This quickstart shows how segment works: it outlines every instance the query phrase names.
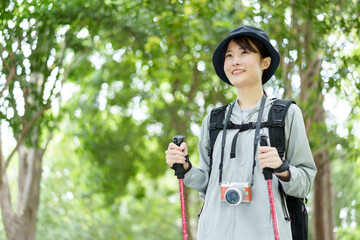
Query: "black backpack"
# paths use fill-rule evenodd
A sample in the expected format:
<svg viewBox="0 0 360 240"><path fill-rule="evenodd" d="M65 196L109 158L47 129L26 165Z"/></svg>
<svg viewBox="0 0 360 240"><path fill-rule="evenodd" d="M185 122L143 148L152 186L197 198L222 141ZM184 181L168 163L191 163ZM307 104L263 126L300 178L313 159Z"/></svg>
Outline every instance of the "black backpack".
<svg viewBox="0 0 360 240"><path fill-rule="evenodd" d="M289 106L295 101L276 99L270 109L267 122L261 122L261 128L265 127L269 128L269 135L271 146L276 147L280 157L284 161L285 149L285 119ZM308 213L305 205L306 199L294 197L286 194L285 193L280 183L279 185L279 189L283 196L282 201L286 220L291 221L291 227L293 240L308 240ZM225 118L226 106L221 106L223 107L216 108L211 111L210 120L210 147L209 151L210 165L209 175L210 175L213 162L213 149L218 134L224 127L223 119ZM239 132L251 130L256 128L256 122L251 122L244 124L238 125L228 121L226 129L239 129ZM287 209L286 210L284 199L286 200Z"/></svg>

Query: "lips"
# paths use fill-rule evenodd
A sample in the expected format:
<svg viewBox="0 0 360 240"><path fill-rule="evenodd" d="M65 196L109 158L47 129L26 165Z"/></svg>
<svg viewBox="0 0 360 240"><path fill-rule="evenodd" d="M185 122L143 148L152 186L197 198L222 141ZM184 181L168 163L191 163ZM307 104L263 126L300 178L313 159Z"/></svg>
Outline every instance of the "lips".
<svg viewBox="0 0 360 240"><path fill-rule="evenodd" d="M232 72L233 75L237 75L242 73L246 71L242 69L234 69Z"/></svg>

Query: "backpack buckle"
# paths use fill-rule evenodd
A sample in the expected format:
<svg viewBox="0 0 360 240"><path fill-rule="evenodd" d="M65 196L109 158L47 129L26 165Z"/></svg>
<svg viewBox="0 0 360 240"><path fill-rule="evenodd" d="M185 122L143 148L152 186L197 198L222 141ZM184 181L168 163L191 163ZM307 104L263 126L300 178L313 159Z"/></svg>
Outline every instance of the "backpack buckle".
<svg viewBox="0 0 360 240"><path fill-rule="evenodd" d="M274 119L273 126L274 127L284 127L285 125L284 121L281 119L276 119L275 121Z"/></svg>
<svg viewBox="0 0 360 240"><path fill-rule="evenodd" d="M248 123L249 129L255 129L256 127L256 122L250 122Z"/></svg>
<svg viewBox="0 0 360 240"><path fill-rule="evenodd" d="M219 109L213 109L212 114L213 115L215 116L216 115L220 113L222 111Z"/></svg>
<svg viewBox="0 0 360 240"><path fill-rule="evenodd" d="M227 129L233 129L233 125L235 125L230 121L228 121L227 125Z"/></svg>
<svg viewBox="0 0 360 240"><path fill-rule="evenodd" d="M210 129L213 129L211 130L216 129L216 123L211 123L210 125Z"/></svg>
<svg viewBox="0 0 360 240"><path fill-rule="evenodd" d="M279 113L279 112L283 111L284 107L285 106L279 105L275 105L274 108L275 112Z"/></svg>

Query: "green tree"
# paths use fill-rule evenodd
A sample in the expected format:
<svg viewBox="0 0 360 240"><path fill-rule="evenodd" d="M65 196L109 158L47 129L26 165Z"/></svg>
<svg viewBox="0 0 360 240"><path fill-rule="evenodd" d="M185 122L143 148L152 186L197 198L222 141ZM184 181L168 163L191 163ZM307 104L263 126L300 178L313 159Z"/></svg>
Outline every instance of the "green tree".
<svg viewBox="0 0 360 240"><path fill-rule="evenodd" d="M352 29L360 24L359 20L353 17L355 12L359 12L358 4L354 7L353 1L330 1L326 2L316 1L294 1L286 6L262 1L260 15L264 19L275 21L279 20L279 24L270 25L269 31L273 33L279 48L282 61L279 80L284 84L284 98L295 98L304 111L304 120L318 171L314 184L313 229L313 239L334 239L334 229L335 225L333 208L334 202L334 196L332 183L331 164L333 149L341 139L326 123L326 113L324 107L325 95L334 91L344 98L353 102L355 97L359 95L359 88L354 83L352 78L344 78L348 72L357 70L349 66L341 68L331 64L335 61L341 66L344 47L350 39L359 39L357 31ZM340 90L346 88L349 84L355 86L345 94ZM337 41L333 40L339 36L344 36ZM277 9L274 13L271 9ZM299 84L299 88L293 87ZM325 135L330 137L321 137Z"/></svg>
<svg viewBox="0 0 360 240"><path fill-rule="evenodd" d="M274 79L275 84L268 87L276 96L295 99L303 110L306 127L319 171L315 183L314 216L314 239L333 239L334 219L332 210L333 196L331 181L331 149L341 140L336 133L327 127L325 111L323 106L325 94L343 89L353 78L340 80L341 76L356 69L350 66L339 67L331 65L331 72L329 66L335 59L340 63L344 62L341 49L348 39L357 39L359 22L355 17L359 11L358 6L352 1L329 1L325 3L320 1L255 1L251 2L213 1L154 1L150 3L146 1L110 1L118 15L111 21L124 23L109 33L106 28L100 35L99 48L93 53L102 56L102 69L94 67L86 76L86 81L78 93L79 106L74 105L73 113L74 120L79 121L78 137L82 135L83 149L91 155L96 165L106 169L102 188L108 187L108 179L122 179L125 184L143 167L153 176L159 176L167 169L163 159L163 151L176 133L182 133L188 136L187 140L190 146L196 145L196 136L202 119L207 112L217 104L224 104L233 99L235 95L234 91L220 82L212 69L211 56L218 42L232 29L240 24L251 24L265 29L275 41L282 57L282 63ZM347 96L351 99L358 96L358 82ZM109 198L114 200L118 194L125 193L124 189L117 189L112 186L115 190L115 194ZM339 42L332 41L340 35L347 36ZM191 147L190 156L196 156L196 147ZM118 148L112 149L110 141L116 142ZM123 169L117 169L118 165L123 165ZM332 137L323 139L324 134ZM106 149L107 154L98 150ZM74 79L79 78L74 71ZM93 135L94 140L86 138ZM85 60L83 66L89 65ZM89 113L95 113L95 117Z"/></svg>
<svg viewBox="0 0 360 240"><path fill-rule="evenodd" d="M135 177L125 187L128 193L115 200L113 204L108 204L103 192L96 192L92 186L99 184L93 177L96 173L102 176L101 169L94 169L92 162L87 160L82 154L78 154L80 144L72 134L74 124L66 117L59 127L64 130L54 132L54 138L49 145L43 159L43 178L41 184L41 200L39 206L38 221L36 235L36 239L48 240L55 239L69 240L76 239L150 239L181 239L181 235L176 231L181 223L175 220L179 214L177 206L178 192L176 181L170 172L158 179L151 178L145 171L137 172Z"/></svg>
<svg viewBox="0 0 360 240"><path fill-rule="evenodd" d="M9 0L1 2L0 37L0 54L1 58L0 73L0 99L1 107L0 111L1 123L10 129L17 144L8 156L4 156L2 149L3 138L0 142L0 171L1 175L0 188L0 199L2 218L8 239L34 239L35 235L37 210L38 210L40 184L42 173L42 158L50 140L58 118L56 107L51 112L49 108L58 106L61 88L68 75L69 69L78 54L86 50L86 43L82 37L82 29L86 24L97 23L96 15L101 14L105 11L99 11L103 5L101 1L89 5L86 1L16 1ZM19 161L17 202L11 194L7 177L8 166L16 155ZM97 14L93 14L97 9Z"/></svg>
<svg viewBox="0 0 360 240"><path fill-rule="evenodd" d="M282 56L282 63L267 91L276 96L295 99L303 110L309 138L319 170L315 185L314 214L314 239L333 239L334 219L332 210L333 200L331 167L330 160L338 158L339 151L332 150L339 143L345 156L355 156L358 148L355 122L359 115L357 108L359 91L359 51L348 47L349 42L357 42L359 34L359 5L352 1L235 1L146 1L142 0L124 1L76 1L3 1L0 21L2 28L0 38L1 47L0 108L2 123L10 127L17 142L15 149L5 160L1 152L2 181L0 193L3 219L9 239L18 239L16 234L25 236L22 230L29 232L28 239L34 239L36 215L37 210L43 155L58 121L59 114L49 109L61 98L60 91L67 81L62 93L73 92L70 99L58 109L60 113L68 111L73 134L79 141L77 152L82 166L74 164L72 171L76 173L72 181L81 186L79 195L70 187L74 200L65 199L68 191L59 186L59 179L52 175L47 178L59 192L53 196L45 195L43 201L55 207L49 215L41 208L41 224L59 212L63 225L50 221L57 231L50 234L40 225L38 238L49 236L71 238L72 234L78 238L134 239L139 236L166 239L160 232L151 232L151 226L157 225L165 232L177 233L171 239L181 235L181 226L171 219L177 215L173 202L164 200L172 197L177 190L167 186L162 193L163 181L168 181L169 171L164 159L164 151L174 135L181 133L187 136L191 159L194 164L198 164L197 139L202 118L215 106L225 104L235 98L234 89L222 83L213 71L211 56L217 45L230 30L241 24L250 24L265 29L276 44ZM351 104L353 122L349 122L349 134L342 138L335 131L337 125L329 125L324 106L324 97L334 93ZM20 157L18 210L13 210L6 172L17 151ZM200 201L194 199L195 192L186 190L188 210L200 209ZM38 165L24 164L31 162L22 158L27 151L33 152ZM190 212L190 228L196 221L196 213ZM339 226L338 236L344 236L348 230ZM155 222L156 216L162 216L167 225ZM346 138L353 139L354 144L347 144ZM97 203L95 208L87 207L93 202ZM66 225L75 226L66 232ZM30 174L35 165L38 172ZM64 168L60 163L53 168ZM75 169L84 170L81 175ZM343 202L349 205L350 198ZM69 153L58 151L65 156ZM356 204L351 209L358 209Z"/></svg>

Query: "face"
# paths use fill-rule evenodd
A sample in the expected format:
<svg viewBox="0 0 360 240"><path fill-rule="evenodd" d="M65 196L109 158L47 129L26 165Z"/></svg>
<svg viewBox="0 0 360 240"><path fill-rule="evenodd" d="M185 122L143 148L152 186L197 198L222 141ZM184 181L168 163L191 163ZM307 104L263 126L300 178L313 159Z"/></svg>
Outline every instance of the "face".
<svg viewBox="0 0 360 240"><path fill-rule="evenodd" d="M262 85L262 80L261 82L263 71L270 66L271 57L261 58L261 54L252 52L248 50L243 49L231 39L225 54L224 69L225 73L229 80L234 86L238 88L251 85L258 84ZM257 47L253 46L255 49Z"/></svg>

